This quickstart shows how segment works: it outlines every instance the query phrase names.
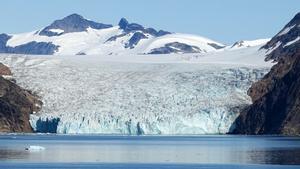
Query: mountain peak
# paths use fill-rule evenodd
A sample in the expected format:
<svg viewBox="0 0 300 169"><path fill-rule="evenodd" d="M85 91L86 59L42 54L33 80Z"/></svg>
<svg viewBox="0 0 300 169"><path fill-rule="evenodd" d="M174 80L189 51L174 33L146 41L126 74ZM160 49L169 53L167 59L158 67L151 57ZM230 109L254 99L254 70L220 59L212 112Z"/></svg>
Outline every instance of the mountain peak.
<svg viewBox="0 0 300 169"><path fill-rule="evenodd" d="M90 27L94 29L103 29L112 27L112 25L99 23L85 19L85 18L78 14L74 13L75 14L72 14L63 18L64 19L54 21L53 23L42 30L39 34L39 35L52 36L58 36L67 33L77 32L81 32L85 31Z"/></svg>
<svg viewBox="0 0 300 169"><path fill-rule="evenodd" d="M265 45L262 48L267 50L267 56L266 60L273 60L277 61L279 58L277 57L281 57L283 56L282 54L286 52L289 52L290 48L293 48L296 44L299 45L300 43L300 13L297 13L291 21L287 23L283 29L278 33Z"/></svg>
<svg viewBox="0 0 300 169"><path fill-rule="evenodd" d="M118 24L121 29L125 29L129 23L126 18L120 18L122 19L118 22L120 23Z"/></svg>
<svg viewBox="0 0 300 169"><path fill-rule="evenodd" d="M62 19L84 19L84 17L76 13L72 13L74 14L71 14L67 16L64 18Z"/></svg>
<svg viewBox="0 0 300 169"><path fill-rule="evenodd" d="M120 29L121 29L128 33L131 32L138 31L142 31L143 33L147 33L157 37L160 36L167 35L165 34L170 34L172 33L162 30L160 30L158 31L153 28L145 28L141 25L136 23L129 23L127 19L125 18L121 18L121 21L120 19L118 26L119 24Z"/></svg>
<svg viewBox="0 0 300 169"><path fill-rule="evenodd" d="M81 22L85 22L86 20L84 17L78 14L74 13L74 14L69 15L60 20L57 21L71 22L69 23L74 22L72 23Z"/></svg>
<svg viewBox="0 0 300 169"><path fill-rule="evenodd" d="M293 18L294 19L291 19L289 23L287 25L286 24L284 28L289 27L295 26L299 26L300 28L300 12L296 14Z"/></svg>
<svg viewBox="0 0 300 169"><path fill-rule="evenodd" d="M300 12L296 14L292 20L292 22L296 22L296 20L299 24L300 20Z"/></svg>

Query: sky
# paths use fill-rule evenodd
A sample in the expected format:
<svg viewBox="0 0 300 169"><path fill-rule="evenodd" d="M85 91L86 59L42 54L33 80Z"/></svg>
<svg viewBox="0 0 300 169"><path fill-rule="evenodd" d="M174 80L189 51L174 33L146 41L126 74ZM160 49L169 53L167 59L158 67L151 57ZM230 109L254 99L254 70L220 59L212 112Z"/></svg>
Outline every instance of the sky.
<svg viewBox="0 0 300 169"><path fill-rule="evenodd" d="M125 17L131 22L138 23L146 27L152 27L156 29L161 29L173 32L195 34L209 38L225 44L230 44L240 40L249 40L272 37L298 12L300 12L300 0L105 0L11 0L0 0L0 18L1 22L0 29L0 33L8 33L12 34L32 31L45 27L55 20L60 19L73 13L79 14L86 18L103 23L117 25L121 17Z"/></svg>

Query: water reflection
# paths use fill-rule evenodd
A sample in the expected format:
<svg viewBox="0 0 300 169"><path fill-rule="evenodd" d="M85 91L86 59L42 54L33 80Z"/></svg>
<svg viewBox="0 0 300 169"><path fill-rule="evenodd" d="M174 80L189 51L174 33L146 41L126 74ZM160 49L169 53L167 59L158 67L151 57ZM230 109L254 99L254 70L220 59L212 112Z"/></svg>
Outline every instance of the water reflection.
<svg viewBox="0 0 300 169"><path fill-rule="evenodd" d="M294 137L262 137L240 136L193 136L167 137L149 136L145 137L111 136L61 136L51 135L39 136L33 135L13 136L2 135L0 138L0 161L13 162L66 163L72 162L99 163L161 163L174 164L172 163L195 164L287 164L300 165L300 138ZM39 152L27 152L24 148L29 145L41 145L47 149Z"/></svg>
<svg viewBox="0 0 300 169"><path fill-rule="evenodd" d="M299 148L297 149L290 149L266 150L262 151L262 150L255 151L251 151L247 152L249 158L251 162L258 163L267 164L271 164L290 165L299 165L300 163L300 150Z"/></svg>
<svg viewBox="0 0 300 169"><path fill-rule="evenodd" d="M0 149L0 157L1 161L6 161L18 159L26 159L26 156L27 158L29 154L28 153L28 152L21 150L23 151L18 150L6 149Z"/></svg>

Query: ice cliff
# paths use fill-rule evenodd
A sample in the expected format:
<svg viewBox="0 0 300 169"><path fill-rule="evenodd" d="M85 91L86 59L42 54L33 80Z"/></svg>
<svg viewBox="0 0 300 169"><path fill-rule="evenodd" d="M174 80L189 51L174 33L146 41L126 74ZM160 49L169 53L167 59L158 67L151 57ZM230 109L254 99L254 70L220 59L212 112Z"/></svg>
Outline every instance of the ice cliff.
<svg viewBox="0 0 300 169"><path fill-rule="evenodd" d="M253 82L263 77L270 67L266 64L258 65L259 59L253 53L256 48L239 51L234 51L223 54L218 53L205 55L135 56L120 56L115 60L110 57L86 56L68 56L64 57L9 55L1 56L0 61L10 66L19 85L34 91L42 98L43 106L40 112L31 115L30 122L34 130L40 132L75 133L129 134L205 134L226 133L238 115L241 108L252 103L246 92ZM263 63L264 57L260 55L260 59ZM142 62L135 58L141 58Z"/></svg>

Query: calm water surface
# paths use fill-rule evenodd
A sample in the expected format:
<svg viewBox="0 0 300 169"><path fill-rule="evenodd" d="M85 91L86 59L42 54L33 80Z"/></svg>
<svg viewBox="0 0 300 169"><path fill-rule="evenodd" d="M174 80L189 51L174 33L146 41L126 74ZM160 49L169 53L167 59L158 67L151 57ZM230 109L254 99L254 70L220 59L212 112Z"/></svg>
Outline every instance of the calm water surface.
<svg viewBox="0 0 300 169"><path fill-rule="evenodd" d="M206 168L210 169L221 168L229 169L242 168L260 168L264 169L271 168L300 168L300 137L262 136L121 136L59 135L0 135L0 168L66 168L110 168L146 169L182 168L187 169ZM32 152L24 149L30 145L36 145L45 147L45 150Z"/></svg>

